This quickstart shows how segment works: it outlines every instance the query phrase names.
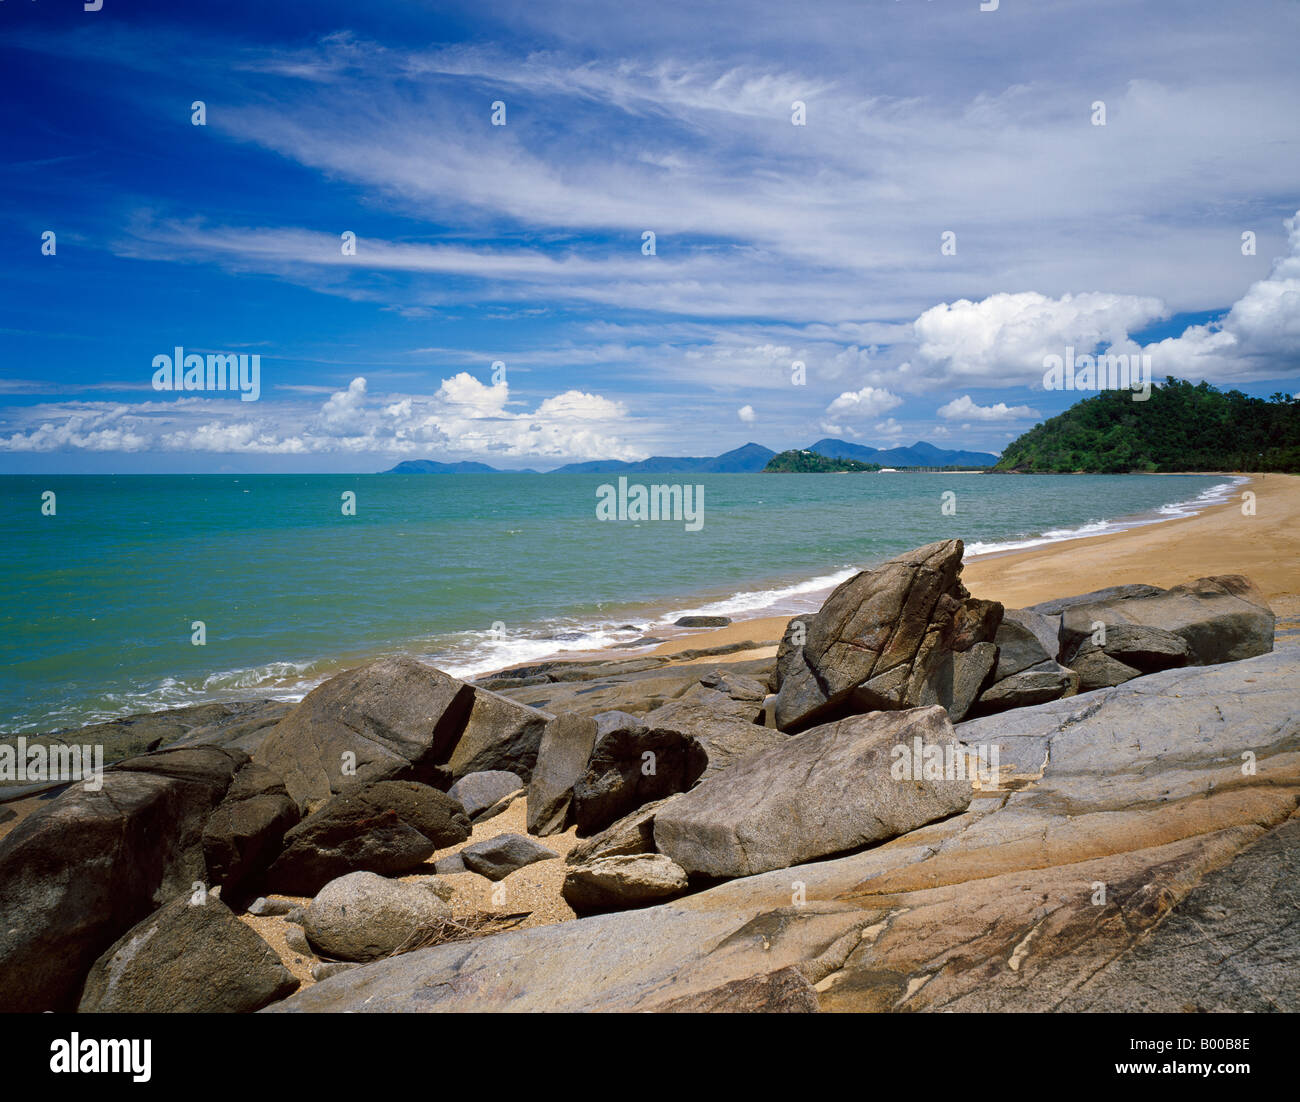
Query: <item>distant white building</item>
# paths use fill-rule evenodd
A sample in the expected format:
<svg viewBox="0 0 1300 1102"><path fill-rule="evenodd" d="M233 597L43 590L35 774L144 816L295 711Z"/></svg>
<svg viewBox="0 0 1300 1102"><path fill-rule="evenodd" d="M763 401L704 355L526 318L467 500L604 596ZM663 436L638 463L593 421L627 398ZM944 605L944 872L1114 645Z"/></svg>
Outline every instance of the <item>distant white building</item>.
<svg viewBox="0 0 1300 1102"><path fill-rule="evenodd" d="M895 468L881 468L877 473L898 473L898 470Z"/></svg>

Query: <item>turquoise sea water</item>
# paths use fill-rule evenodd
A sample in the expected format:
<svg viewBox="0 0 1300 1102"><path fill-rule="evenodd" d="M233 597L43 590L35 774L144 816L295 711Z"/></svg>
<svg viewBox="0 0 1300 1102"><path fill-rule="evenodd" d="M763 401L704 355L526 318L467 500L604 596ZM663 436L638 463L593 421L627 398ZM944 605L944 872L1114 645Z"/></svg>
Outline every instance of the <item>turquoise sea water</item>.
<svg viewBox="0 0 1300 1102"><path fill-rule="evenodd" d="M806 611L849 573L936 538L963 537L969 556L1184 514L1225 497L1233 481L1222 476L1000 476L897 473L858 475L635 475L629 482L703 485L703 527L687 532L685 521L599 521L596 512L598 487L615 480L601 475L312 475L14 476L0 478L0 519L6 532L0 562L0 732L43 731L131 713L209 700L272 696L296 698L331 673L366 656L403 651L464 676L564 650L588 650L633 640L687 612L718 612L736 617ZM356 494L356 516L343 515L342 494ZM54 492L56 515L42 515L42 494ZM205 624L206 645L192 645L194 621ZM955 493L955 516L943 513L944 491Z"/></svg>

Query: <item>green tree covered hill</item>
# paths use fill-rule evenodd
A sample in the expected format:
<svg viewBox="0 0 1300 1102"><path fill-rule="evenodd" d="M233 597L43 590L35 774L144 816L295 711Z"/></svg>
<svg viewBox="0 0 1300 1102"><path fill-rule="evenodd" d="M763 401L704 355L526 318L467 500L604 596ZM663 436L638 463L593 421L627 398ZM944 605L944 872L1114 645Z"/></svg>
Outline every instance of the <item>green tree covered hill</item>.
<svg viewBox="0 0 1300 1102"><path fill-rule="evenodd" d="M1117 473L1131 471L1159 472L1227 470L1300 472L1300 400L1278 392L1266 400L1247 396L1236 390L1223 392L1204 382L1196 385L1169 377L1164 385L1154 387L1147 402L1133 402L1130 391L1106 391L1085 400L1023 434L1004 450L996 471Z"/></svg>
<svg viewBox="0 0 1300 1102"><path fill-rule="evenodd" d="M763 469L763 473L823 473L866 472L877 471L881 469L880 465L867 463L846 459L833 459L811 451L792 449L778 454L772 457Z"/></svg>

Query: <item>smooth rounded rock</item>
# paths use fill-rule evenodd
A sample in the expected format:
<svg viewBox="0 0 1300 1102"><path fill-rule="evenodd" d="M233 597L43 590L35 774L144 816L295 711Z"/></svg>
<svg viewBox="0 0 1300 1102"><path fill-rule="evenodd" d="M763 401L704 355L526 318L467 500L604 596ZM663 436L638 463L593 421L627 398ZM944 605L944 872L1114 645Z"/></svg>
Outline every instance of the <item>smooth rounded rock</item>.
<svg viewBox="0 0 1300 1102"><path fill-rule="evenodd" d="M368 961L387 956L420 935L427 927L451 915L451 908L426 884L396 881L368 872L355 872L331 881L313 899L306 912L304 930L310 943L322 955L349 961Z"/></svg>

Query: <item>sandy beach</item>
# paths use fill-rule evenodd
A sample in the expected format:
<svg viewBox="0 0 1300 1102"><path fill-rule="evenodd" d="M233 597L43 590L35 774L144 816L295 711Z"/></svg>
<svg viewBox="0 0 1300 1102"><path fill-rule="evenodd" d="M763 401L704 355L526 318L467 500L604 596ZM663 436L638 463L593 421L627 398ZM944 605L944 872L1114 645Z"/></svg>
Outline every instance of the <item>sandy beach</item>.
<svg viewBox="0 0 1300 1102"><path fill-rule="evenodd" d="M1146 583L1167 588L1213 574L1244 574L1260 587L1278 617L1278 631L1300 626L1300 476L1273 474L1255 477L1238 488L1231 502L1209 507L1196 516L1174 519L1104 535L1063 541L1031 549L967 558L962 580L973 595L999 601L1009 609L1125 583ZM771 644L718 658L688 659L691 665L771 656L789 618L782 616L739 620L723 628L691 632L667 641L647 653L668 656L690 649L717 647L747 641ZM1243 492L1254 494L1254 515L1244 515Z"/></svg>

